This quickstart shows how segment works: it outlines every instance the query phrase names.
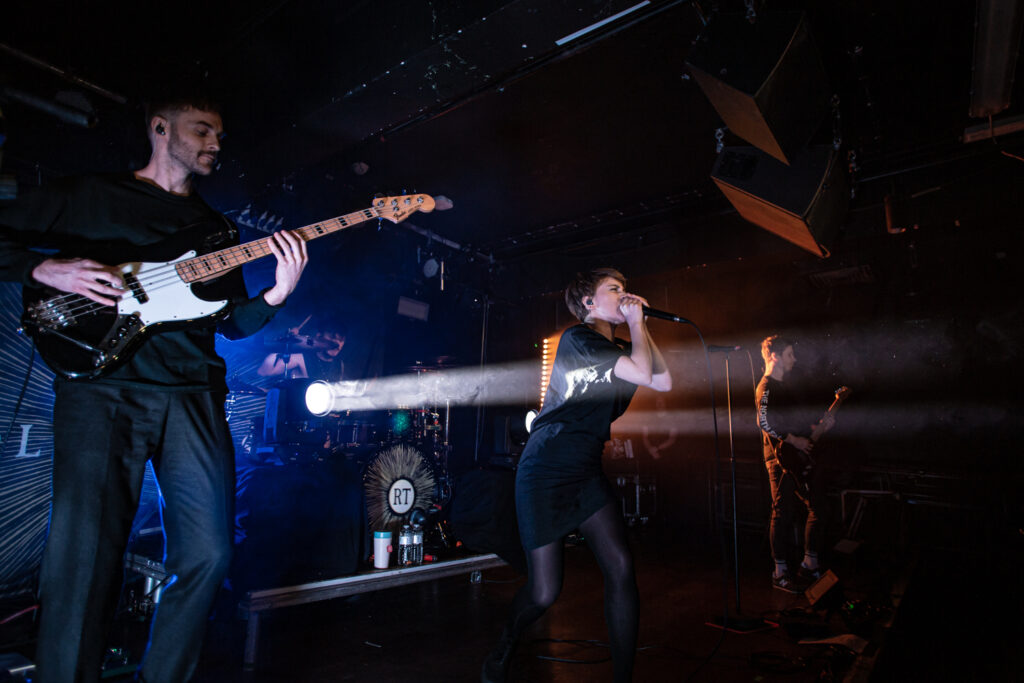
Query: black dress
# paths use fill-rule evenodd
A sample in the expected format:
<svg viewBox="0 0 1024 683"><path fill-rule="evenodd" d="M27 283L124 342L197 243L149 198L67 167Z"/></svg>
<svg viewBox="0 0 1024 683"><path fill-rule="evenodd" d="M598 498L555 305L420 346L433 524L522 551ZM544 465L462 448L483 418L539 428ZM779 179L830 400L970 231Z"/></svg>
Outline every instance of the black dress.
<svg viewBox="0 0 1024 683"><path fill-rule="evenodd" d="M602 470L601 459L604 444L610 437L610 424L625 411L637 386L614 376L613 369L619 358L630 353L629 343L617 338L613 343L586 325L577 325L564 332L560 340L543 409L535 420L516 474L516 506L523 548L530 550L562 539L615 497Z"/></svg>

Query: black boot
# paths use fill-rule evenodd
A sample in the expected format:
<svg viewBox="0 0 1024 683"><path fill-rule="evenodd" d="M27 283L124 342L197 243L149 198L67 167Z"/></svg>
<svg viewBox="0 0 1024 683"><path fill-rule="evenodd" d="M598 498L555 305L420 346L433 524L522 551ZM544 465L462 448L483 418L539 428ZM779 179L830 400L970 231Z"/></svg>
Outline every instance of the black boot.
<svg viewBox="0 0 1024 683"><path fill-rule="evenodd" d="M481 673L481 683L505 683L513 656L518 640L506 626L499 641L486 658Z"/></svg>

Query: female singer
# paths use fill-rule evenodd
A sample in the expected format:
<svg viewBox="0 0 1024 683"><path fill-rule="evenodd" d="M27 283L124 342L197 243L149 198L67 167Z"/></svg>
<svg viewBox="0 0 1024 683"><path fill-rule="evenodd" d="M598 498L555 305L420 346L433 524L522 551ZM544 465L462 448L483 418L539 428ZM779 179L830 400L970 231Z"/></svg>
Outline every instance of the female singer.
<svg viewBox="0 0 1024 683"><path fill-rule="evenodd" d="M649 335L642 309L645 299L625 291L625 277L613 268L600 268L577 276L564 293L569 310L582 322L566 330L560 339L543 408L535 420L516 474L516 503L520 534L527 558L528 580L515 597L511 614L500 640L485 661L482 673L484 683L505 680L518 637L558 598L563 578L565 536L578 528L602 570L605 586L605 610L616 682L631 680L638 624L638 592L623 519L601 465L603 446L610 437L610 426L626 409L638 385L661 391L670 391L672 382L665 360ZM615 338L613 332L620 323L628 325L631 343Z"/></svg>

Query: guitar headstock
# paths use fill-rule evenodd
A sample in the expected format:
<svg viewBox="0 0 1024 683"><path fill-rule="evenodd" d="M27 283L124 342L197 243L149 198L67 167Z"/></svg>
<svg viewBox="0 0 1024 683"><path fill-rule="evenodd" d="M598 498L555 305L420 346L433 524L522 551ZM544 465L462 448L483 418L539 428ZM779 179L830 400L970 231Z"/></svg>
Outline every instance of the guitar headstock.
<svg viewBox="0 0 1024 683"><path fill-rule="evenodd" d="M373 202L373 207L380 217L391 221L397 224L417 211L426 213L432 211L435 206L435 201L432 196L420 194L421 195L408 195L376 198Z"/></svg>
<svg viewBox="0 0 1024 683"><path fill-rule="evenodd" d="M841 386L835 390L835 396L836 400L841 401L845 400L852 392L852 390L845 386Z"/></svg>

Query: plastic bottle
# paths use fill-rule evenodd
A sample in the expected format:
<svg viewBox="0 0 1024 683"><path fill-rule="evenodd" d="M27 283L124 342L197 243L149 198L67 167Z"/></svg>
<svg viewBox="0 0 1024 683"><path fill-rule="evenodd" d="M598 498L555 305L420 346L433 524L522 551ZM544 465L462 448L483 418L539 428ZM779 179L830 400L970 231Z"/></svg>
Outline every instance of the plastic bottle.
<svg viewBox="0 0 1024 683"><path fill-rule="evenodd" d="M412 530L408 524L402 526L399 536L398 563L399 567L410 566L414 564L413 557L413 537Z"/></svg>
<svg viewBox="0 0 1024 683"><path fill-rule="evenodd" d="M411 529L412 545L412 565L418 565L422 564L424 557L424 534L420 524L413 524Z"/></svg>

